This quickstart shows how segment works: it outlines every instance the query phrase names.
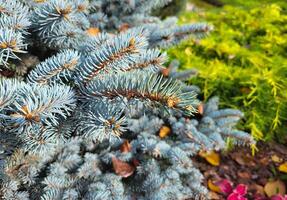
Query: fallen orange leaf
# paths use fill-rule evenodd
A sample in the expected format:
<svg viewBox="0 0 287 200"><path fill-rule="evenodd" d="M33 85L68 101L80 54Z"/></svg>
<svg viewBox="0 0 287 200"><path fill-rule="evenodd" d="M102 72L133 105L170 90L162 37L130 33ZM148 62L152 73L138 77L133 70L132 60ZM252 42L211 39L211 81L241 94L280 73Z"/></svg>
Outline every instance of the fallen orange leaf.
<svg viewBox="0 0 287 200"><path fill-rule="evenodd" d="M202 103L198 105L198 113L201 115L203 115L204 111L204 107Z"/></svg>
<svg viewBox="0 0 287 200"><path fill-rule="evenodd" d="M212 191L217 193L221 193L221 190L219 186L216 185L212 182L213 181L209 179L207 185L208 183L208 188Z"/></svg>
<svg viewBox="0 0 287 200"><path fill-rule="evenodd" d="M162 126L159 132L159 136L160 138L164 138L170 134L171 133L171 129L167 126Z"/></svg>
<svg viewBox="0 0 287 200"><path fill-rule="evenodd" d="M220 162L220 158L219 154L214 151L212 151L206 152L202 151L198 154L202 157L209 163L214 166L219 166Z"/></svg>
<svg viewBox="0 0 287 200"><path fill-rule="evenodd" d="M95 36L99 34L100 32L100 30L99 29L95 27L92 27L87 30L87 34L91 36Z"/></svg>
<svg viewBox="0 0 287 200"><path fill-rule="evenodd" d="M282 172L287 173L287 162L285 162L279 166L278 169L281 173Z"/></svg>
<svg viewBox="0 0 287 200"><path fill-rule="evenodd" d="M113 168L116 174L122 177L126 178L130 176L134 173L135 169L135 167L134 166L120 160L115 157L112 157L112 162Z"/></svg>
<svg viewBox="0 0 287 200"><path fill-rule="evenodd" d="M120 150L122 153L127 153L131 151L131 146L128 140L125 140L123 144L121 145Z"/></svg>

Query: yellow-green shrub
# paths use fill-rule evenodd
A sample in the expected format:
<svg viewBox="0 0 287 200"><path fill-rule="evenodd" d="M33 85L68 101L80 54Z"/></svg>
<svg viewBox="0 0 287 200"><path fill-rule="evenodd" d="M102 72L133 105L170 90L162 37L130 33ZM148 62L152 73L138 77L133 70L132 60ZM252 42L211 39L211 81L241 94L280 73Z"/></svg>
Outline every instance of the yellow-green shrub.
<svg viewBox="0 0 287 200"><path fill-rule="evenodd" d="M268 139L276 137L286 136L287 114L287 15L283 7L287 7L287 3L278 2L281 4L261 4L255 7L245 6L227 5L222 8L209 8L203 12L191 13L184 13L181 17L182 23L200 19L209 22L214 25L215 29L211 35L200 41L189 40L176 47L169 50L171 56L180 60L183 68L197 68L200 72L198 77L190 81L201 86L205 100L212 95L219 95L223 105L241 109L245 112L245 120L241 125L251 132L256 139Z"/></svg>

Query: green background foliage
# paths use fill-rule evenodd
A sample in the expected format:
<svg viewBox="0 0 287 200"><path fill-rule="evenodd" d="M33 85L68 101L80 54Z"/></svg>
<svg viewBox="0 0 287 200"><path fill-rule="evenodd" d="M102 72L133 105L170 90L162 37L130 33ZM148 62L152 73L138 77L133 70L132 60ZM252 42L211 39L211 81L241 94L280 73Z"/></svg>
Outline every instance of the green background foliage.
<svg viewBox="0 0 287 200"><path fill-rule="evenodd" d="M222 106L241 109L245 114L245 118L240 125L244 129L250 131L255 138L265 140L272 139L276 139L280 142L286 142L287 104L287 2L276 0L272 1L268 0L220 0L224 3L224 7L214 7L201 1L192 1L200 10L197 12L186 11L180 15L180 23L186 23L194 21L206 21L214 25L214 30L212 34L200 41L192 40L187 41L173 48L169 49L169 55L180 60L183 69L190 68L197 68L199 71L199 76L190 80L191 83L199 85L202 89L203 95L205 100L214 95L220 96Z"/></svg>

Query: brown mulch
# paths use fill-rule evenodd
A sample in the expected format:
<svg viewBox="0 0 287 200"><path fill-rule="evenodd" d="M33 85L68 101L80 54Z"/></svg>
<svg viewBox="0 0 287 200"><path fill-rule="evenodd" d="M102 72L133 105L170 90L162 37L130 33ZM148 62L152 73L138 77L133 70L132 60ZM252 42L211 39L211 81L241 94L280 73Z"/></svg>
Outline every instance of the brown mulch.
<svg viewBox="0 0 287 200"><path fill-rule="evenodd" d="M279 180L283 181L287 186L287 174L278 171L278 166L283 163L287 161L287 146L282 145L273 143L267 144L258 144L259 151L252 157L251 150L247 147L235 147L232 151L225 153L220 153L220 166L213 166L209 163L203 158L199 156L193 159L194 164L203 174L205 178L204 183L207 188L208 186L208 180L215 182L219 180L226 179L230 180L233 184L234 187L239 184L244 184L248 186L248 194L245 196L249 199L254 199L255 194L258 193L264 196L264 187L268 181L273 180ZM211 192L212 199L225 199L224 195L213 192Z"/></svg>

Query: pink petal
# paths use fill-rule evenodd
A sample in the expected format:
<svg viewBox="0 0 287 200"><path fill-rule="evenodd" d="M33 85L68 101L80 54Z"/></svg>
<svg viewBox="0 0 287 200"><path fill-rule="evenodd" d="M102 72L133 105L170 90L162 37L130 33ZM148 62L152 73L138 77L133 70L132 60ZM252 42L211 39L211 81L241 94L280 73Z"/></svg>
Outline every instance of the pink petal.
<svg viewBox="0 0 287 200"><path fill-rule="evenodd" d="M274 196L273 197L272 195L271 200L287 200L287 196L286 194L283 198L283 196L279 194Z"/></svg>
<svg viewBox="0 0 287 200"><path fill-rule="evenodd" d="M235 193L233 193L229 195L227 199L228 200L238 200L239 196L239 194Z"/></svg>
<svg viewBox="0 0 287 200"><path fill-rule="evenodd" d="M235 193L237 193L243 196L246 194L247 194L247 186L243 184L241 184L237 185L237 187L232 191Z"/></svg>
<svg viewBox="0 0 287 200"><path fill-rule="evenodd" d="M233 193L229 195L227 199L228 200L247 200L247 198L246 198L241 195L237 193Z"/></svg>
<svg viewBox="0 0 287 200"><path fill-rule="evenodd" d="M226 179L224 179L220 181L215 184L220 188L221 192L223 192L225 194L230 194L232 191L232 186L230 181Z"/></svg>

